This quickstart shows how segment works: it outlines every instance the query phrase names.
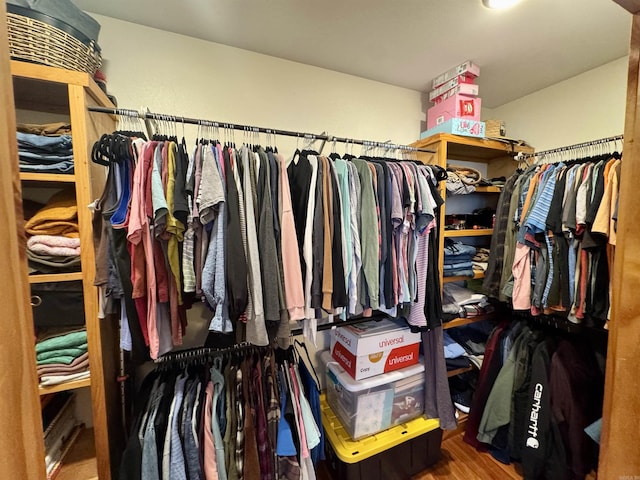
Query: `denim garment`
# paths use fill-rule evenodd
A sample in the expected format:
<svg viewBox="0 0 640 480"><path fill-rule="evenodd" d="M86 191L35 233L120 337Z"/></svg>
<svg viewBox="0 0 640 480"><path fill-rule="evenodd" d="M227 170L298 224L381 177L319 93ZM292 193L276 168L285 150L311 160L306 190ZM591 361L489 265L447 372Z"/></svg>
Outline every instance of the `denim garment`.
<svg viewBox="0 0 640 480"><path fill-rule="evenodd" d="M200 462L198 438L195 430L198 424L194 424L194 414L197 414L197 404L201 387L200 379L195 379L189 386L184 401L182 431L183 431L184 453L188 476L189 480L202 480L202 472Z"/></svg>
<svg viewBox="0 0 640 480"><path fill-rule="evenodd" d="M60 161L73 159L73 153L64 151L60 152L39 152L24 150L19 150L19 158L24 161L29 162L36 163L54 163Z"/></svg>
<svg viewBox="0 0 640 480"><path fill-rule="evenodd" d="M18 132L16 132L19 151L46 152L54 153L59 152L71 153L72 149L72 138L70 135L50 136L45 136Z"/></svg>
<svg viewBox="0 0 640 480"><path fill-rule="evenodd" d="M31 172L39 172L62 173L66 173L70 174L74 172L74 165L73 161L63 161L47 165L40 164L34 163L25 163L21 161L20 164L20 171Z"/></svg>
<svg viewBox="0 0 640 480"><path fill-rule="evenodd" d="M160 476L155 428L154 423L160 402L164 393L165 388L165 384L160 384L157 389L156 396L150 400L149 414L143 439L142 458L142 478L146 480L160 480Z"/></svg>
<svg viewBox="0 0 640 480"><path fill-rule="evenodd" d="M462 255L469 255L473 256L476 252L476 248L472 246L457 242L452 242L451 244L445 245L444 250L445 258L455 257Z"/></svg>
<svg viewBox="0 0 640 480"><path fill-rule="evenodd" d="M180 415L184 397L184 389L187 378L187 375L177 378L175 389L173 410L171 414L170 454L170 473L169 478L172 480L187 480L185 461L183 450L183 444L179 435Z"/></svg>
<svg viewBox="0 0 640 480"><path fill-rule="evenodd" d="M214 364L210 371L214 389L212 404L211 428L213 433L217 471L219 480L227 480L224 445L222 438L218 421L217 408L219 398L224 392L224 375L220 372L221 364L221 360L219 356L214 360Z"/></svg>

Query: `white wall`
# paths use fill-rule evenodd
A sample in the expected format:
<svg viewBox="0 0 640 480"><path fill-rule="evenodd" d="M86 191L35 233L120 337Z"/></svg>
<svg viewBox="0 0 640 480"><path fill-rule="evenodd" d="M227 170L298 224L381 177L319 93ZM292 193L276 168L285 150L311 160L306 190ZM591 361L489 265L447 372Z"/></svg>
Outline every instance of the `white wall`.
<svg viewBox="0 0 640 480"><path fill-rule="evenodd" d="M506 121L507 137L525 140L538 151L615 135L623 134L626 97L627 66L628 61L626 56L577 76L493 109L491 113L492 118L500 119Z"/></svg>
<svg viewBox="0 0 640 480"><path fill-rule="evenodd" d="M137 109L146 105L150 111L227 122L315 133L326 131L337 136L379 141L391 140L397 143L409 143L419 138L420 121L422 117L419 92L218 44L146 27L91 13L102 26L99 41L104 56L109 92L116 96L120 107ZM295 140L281 139L278 144L286 155L295 147ZM238 142L243 138L241 132L235 134Z"/></svg>

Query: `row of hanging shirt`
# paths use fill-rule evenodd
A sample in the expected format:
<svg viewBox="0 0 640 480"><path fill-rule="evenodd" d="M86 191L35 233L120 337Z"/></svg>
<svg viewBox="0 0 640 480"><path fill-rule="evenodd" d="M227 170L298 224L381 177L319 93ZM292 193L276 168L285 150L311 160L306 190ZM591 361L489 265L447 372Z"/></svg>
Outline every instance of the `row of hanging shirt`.
<svg viewBox="0 0 640 480"><path fill-rule="evenodd" d="M578 323L584 320L601 322L609 317L610 299L610 275L616 238L616 224L621 160L618 153L563 163L535 165L516 173L507 180L499 201L489 263L483 286L487 294L504 300L511 299L514 310L528 310L534 315L555 313L566 315L569 320Z"/></svg>
<svg viewBox="0 0 640 480"><path fill-rule="evenodd" d="M273 480L282 478L306 480L315 480L314 464L324 457L324 435L321 419L319 390L315 379L301 360L295 358L294 352L268 349L263 352L246 353L238 352L208 360L192 362L188 365L162 365L144 379L136 397L135 416L120 465L119 478L123 480L197 480L256 479Z"/></svg>
<svg viewBox="0 0 640 480"><path fill-rule="evenodd" d="M201 298L213 312L209 330L235 335L237 340L265 346L275 337L288 338L292 321L304 320L305 334L313 338L318 317L348 316L380 310L394 316L402 312L414 327L427 327L441 318L435 261L435 235L429 235L435 225L435 209L442 203L436 183L443 178L441 169L407 161L398 162L375 158L332 155L326 158L310 151L297 151L289 162L274 149L243 145L239 148L200 140L189 156L185 144L167 139L150 141L134 136L116 135L93 150L108 157L109 172L103 195L95 204L97 267L96 284L101 287L103 312L120 313L122 320L121 348L141 352L147 348L154 359L181 344L186 325L186 309Z"/></svg>

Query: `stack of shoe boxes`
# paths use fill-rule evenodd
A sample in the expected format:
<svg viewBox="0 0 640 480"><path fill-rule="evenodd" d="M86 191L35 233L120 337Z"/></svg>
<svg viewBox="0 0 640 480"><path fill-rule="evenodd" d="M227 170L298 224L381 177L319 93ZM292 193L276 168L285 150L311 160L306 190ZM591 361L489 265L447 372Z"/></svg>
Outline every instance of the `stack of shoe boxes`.
<svg viewBox="0 0 640 480"><path fill-rule="evenodd" d="M421 134L421 139L439 133L449 133L479 137L485 137L485 124L480 121L481 111L481 100L479 96L479 87L475 83L475 79L480 75L480 68L474 63L469 60L435 77L432 83L432 89L429 95L429 99L434 105L427 110L427 130Z"/></svg>

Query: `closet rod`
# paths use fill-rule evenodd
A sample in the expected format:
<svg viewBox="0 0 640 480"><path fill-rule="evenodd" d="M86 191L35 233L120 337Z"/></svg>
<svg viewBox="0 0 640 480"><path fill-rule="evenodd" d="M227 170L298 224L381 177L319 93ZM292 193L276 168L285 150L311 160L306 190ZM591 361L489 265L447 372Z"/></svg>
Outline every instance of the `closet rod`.
<svg viewBox="0 0 640 480"><path fill-rule="evenodd" d="M252 126L221 122L148 112L141 112L131 109L102 107L96 106L89 106L87 111L144 119L149 119L179 123L221 128L240 130L251 133L262 133L301 138L312 140L320 140L332 142L337 142L349 144L355 144L372 147L429 153L437 153L433 150L425 149L404 145L348 138L322 134L317 135L308 133Z"/></svg>
<svg viewBox="0 0 640 480"><path fill-rule="evenodd" d="M247 342L244 342L225 348L218 349L206 347L199 347L165 354L157 359L154 363L159 364L163 364L175 362L182 362L196 360L216 356L224 355L230 353L245 351L253 349L258 350L268 349L268 346L258 346Z"/></svg>
<svg viewBox="0 0 640 480"><path fill-rule="evenodd" d="M527 158L535 157L539 157L556 153L573 150L581 148L593 146L617 141L619 140L623 140L623 135L617 135L615 136L607 137L599 139L567 146L559 147L552 149L531 153L523 154L522 155Z"/></svg>

